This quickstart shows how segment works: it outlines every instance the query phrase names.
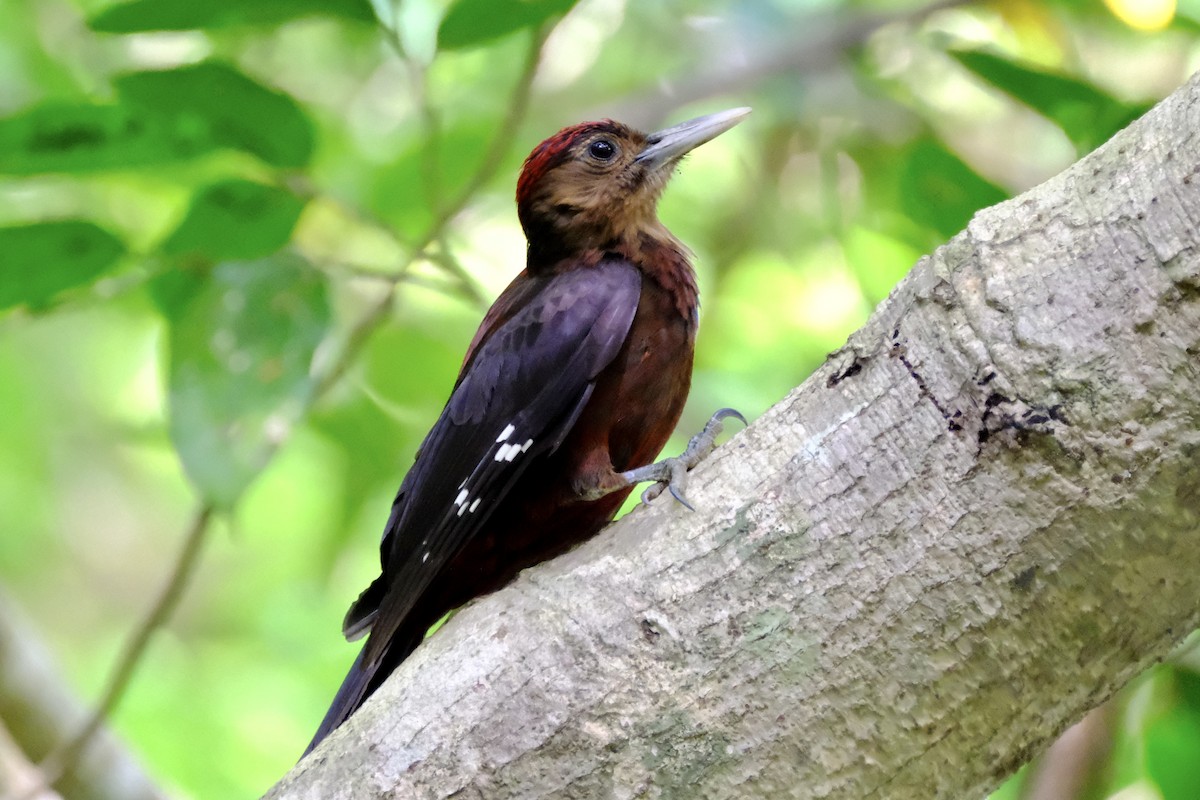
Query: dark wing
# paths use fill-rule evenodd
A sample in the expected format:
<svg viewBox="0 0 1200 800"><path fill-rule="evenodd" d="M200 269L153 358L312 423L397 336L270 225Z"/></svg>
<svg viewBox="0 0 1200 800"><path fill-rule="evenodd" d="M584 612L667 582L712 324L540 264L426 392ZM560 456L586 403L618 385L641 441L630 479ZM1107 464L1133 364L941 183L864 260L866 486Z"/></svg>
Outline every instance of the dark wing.
<svg viewBox="0 0 1200 800"><path fill-rule="evenodd" d="M348 636L370 627L372 634L363 655L364 666L376 663L428 584L482 526L532 460L557 448L571 428L591 394L596 376L612 361L626 339L640 297L640 271L624 260L608 259L593 267L577 269L552 276L532 277L517 288L525 302L509 314L470 356L445 409L422 445L418 457L401 486L382 543L383 574L351 609L346 628ZM531 291L528 281L540 282Z"/></svg>

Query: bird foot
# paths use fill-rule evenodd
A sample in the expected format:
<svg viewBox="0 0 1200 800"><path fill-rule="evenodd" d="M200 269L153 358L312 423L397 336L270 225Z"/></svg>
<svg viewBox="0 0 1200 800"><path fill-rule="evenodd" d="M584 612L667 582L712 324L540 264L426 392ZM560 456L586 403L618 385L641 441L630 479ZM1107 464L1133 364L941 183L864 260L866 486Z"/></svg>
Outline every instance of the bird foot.
<svg viewBox="0 0 1200 800"><path fill-rule="evenodd" d="M724 428L724 419L735 418L745 425L747 421L742 414L731 408L723 408L714 413L701 432L692 437L683 453L678 456L664 459L655 463L621 473L621 477L631 484L654 481L641 495L641 501L646 504L658 497L665 489L681 504L690 510L695 510L684 494L688 473L715 449L716 440Z"/></svg>

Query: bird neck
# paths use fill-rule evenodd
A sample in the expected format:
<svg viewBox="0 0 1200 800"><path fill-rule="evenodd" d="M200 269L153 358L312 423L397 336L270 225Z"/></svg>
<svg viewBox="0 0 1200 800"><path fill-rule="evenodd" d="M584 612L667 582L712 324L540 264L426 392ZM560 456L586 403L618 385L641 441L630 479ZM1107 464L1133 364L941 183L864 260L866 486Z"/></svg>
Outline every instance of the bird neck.
<svg viewBox="0 0 1200 800"><path fill-rule="evenodd" d="M573 245L561 239L530 237L527 255L527 270L530 275L551 274L594 267L609 255L625 259L670 294L680 315L694 332L698 319L699 299L695 273L690 261L690 254L686 247L658 221L608 240Z"/></svg>

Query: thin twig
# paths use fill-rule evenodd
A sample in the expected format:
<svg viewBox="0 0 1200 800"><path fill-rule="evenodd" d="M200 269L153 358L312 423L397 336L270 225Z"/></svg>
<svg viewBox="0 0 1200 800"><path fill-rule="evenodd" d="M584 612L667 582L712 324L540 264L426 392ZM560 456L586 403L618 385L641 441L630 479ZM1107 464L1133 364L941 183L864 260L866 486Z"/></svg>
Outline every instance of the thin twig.
<svg viewBox="0 0 1200 800"><path fill-rule="evenodd" d="M475 193L494 176L511 147L520 125L527 113L533 85L544 44L553 27L551 23L534 32L522 71L508 105L508 111L492 139L480 165L464 187L457 200L446 209L431 230L430 241L439 237L444 226L464 208Z"/></svg>
<svg viewBox="0 0 1200 800"><path fill-rule="evenodd" d="M31 762L0 719L0 799L12 797L28 798L30 800L62 800L61 796L48 788L40 770Z"/></svg>
<svg viewBox="0 0 1200 800"><path fill-rule="evenodd" d="M388 287L351 328L337 357L325 372L316 376L312 396L314 403L345 374L370 336L389 315L395 295L395 287L418 259L425 254L429 247L442 237L447 227L468 204L475 193L493 177L511 146L517 130L526 113L543 46L550 29L547 25L534 33L521 74L513 90L507 113L492 139L479 166L453 201L440 210L425 233L412 248L410 256L395 274L396 283ZM469 291L475 286L464 271L456 270L457 261L438 262L462 279Z"/></svg>
<svg viewBox="0 0 1200 800"><path fill-rule="evenodd" d="M125 693L153 634L169 619L177 606L198 562L199 555L215 510L213 504L205 502L198 510L191 520L183 546L177 557L168 580L147 615L133 632L122 651L101 698L88 718L75 735L63 742L42 761L40 767L47 785L52 786L64 775L72 769L103 723Z"/></svg>
<svg viewBox="0 0 1200 800"><path fill-rule="evenodd" d="M522 72L513 91L507 114L498 128L480 165L453 202L442 208L396 274L391 277L392 283L351 329L341 350L325 372L314 377L308 408L327 392L349 368L370 336L389 315L397 286L415 262L428 257L427 249L442 237L450 223L468 204L476 192L492 178L510 148L516 132L526 113L543 46L551 26L545 26L534 33ZM46 785L34 788L28 797L33 797L72 770L101 726L125 693L154 633L170 618L191 578L216 509L212 503L206 501L193 518L183 545L164 589L123 649L99 702L80 730L56 748L39 766ZM449 271L459 277L455 261L449 259ZM474 285L465 279L463 283L469 293L474 291Z"/></svg>
<svg viewBox="0 0 1200 800"><path fill-rule="evenodd" d="M402 284L426 288L450 297L461 298L471 302L478 302L474 292L460 279L413 273L400 274L358 264L338 262L325 262L318 265L320 271L331 276L377 283L383 285ZM422 261L450 271L444 262L447 256L439 252L430 252L422 255L417 261Z"/></svg>
<svg viewBox="0 0 1200 800"><path fill-rule="evenodd" d="M46 646L17 609L0 590L0 799L9 800L28 794L32 781L46 786L41 771L32 764L44 758L62 737L59 732L77 730L91 709L82 705L66 684ZM58 785L59 793L74 800L165 800L166 794L142 768L117 736L103 729L93 739L86 755ZM32 762L26 770L2 752L15 747L24 754L21 760ZM19 772L33 779L16 781ZM12 743L4 743L6 736L11 737Z"/></svg>
<svg viewBox="0 0 1200 800"><path fill-rule="evenodd" d="M411 83L413 96L424 128L425 144L420 175L421 181L425 188L427 202L434 207L440 206L442 200L441 185L438 172L438 162L441 145L442 127L440 118L430 96L428 82L428 67L412 57L405 59Z"/></svg>
<svg viewBox="0 0 1200 800"><path fill-rule="evenodd" d="M979 0L936 0L929 4L901 11L863 14L844 21L836 11L823 18L814 15L804 22L810 33L802 39L790 34L774 45L759 45L736 60L716 57L710 60L708 68L701 70L692 69L663 80L646 90L607 104L585 110L587 117L609 116L642 124L655 124L675 109L701 100L724 95L738 95L772 77L788 73L815 72L835 66L843 60L847 52L860 45L881 28L896 23L919 23L935 13L952 8L975 4ZM564 94L560 99L569 105L571 100Z"/></svg>

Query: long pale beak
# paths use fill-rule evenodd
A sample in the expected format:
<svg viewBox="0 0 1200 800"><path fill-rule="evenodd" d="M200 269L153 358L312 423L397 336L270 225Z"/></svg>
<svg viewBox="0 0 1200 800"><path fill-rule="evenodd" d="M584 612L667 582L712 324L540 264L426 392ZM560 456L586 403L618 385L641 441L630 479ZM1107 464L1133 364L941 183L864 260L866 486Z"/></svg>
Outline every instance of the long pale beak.
<svg viewBox="0 0 1200 800"><path fill-rule="evenodd" d="M741 122L752 110L748 107L739 107L695 118L649 135L646 146L634 161L651 170L670 164L688 152L707 142Z"/></svg>

